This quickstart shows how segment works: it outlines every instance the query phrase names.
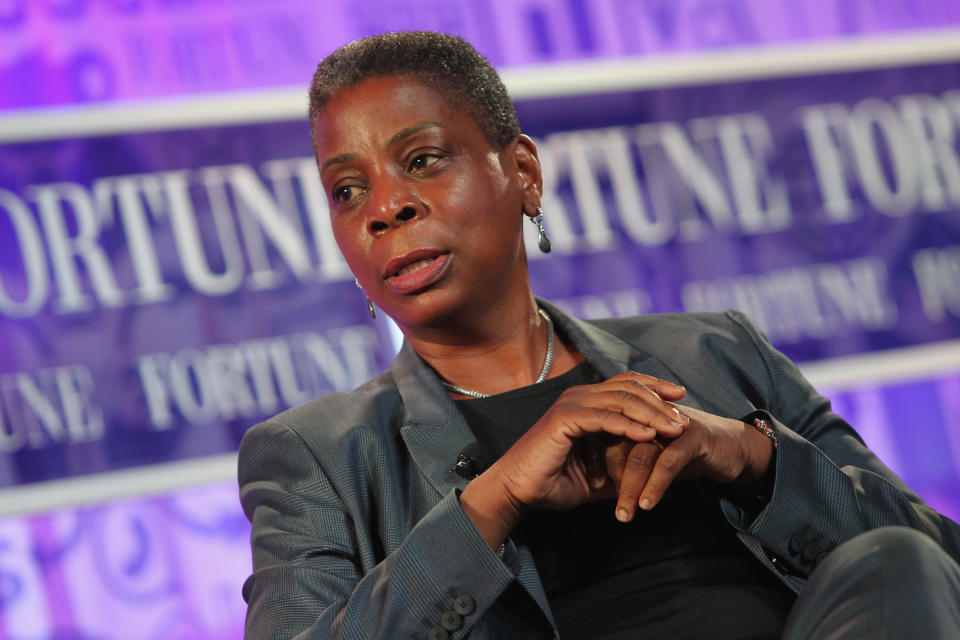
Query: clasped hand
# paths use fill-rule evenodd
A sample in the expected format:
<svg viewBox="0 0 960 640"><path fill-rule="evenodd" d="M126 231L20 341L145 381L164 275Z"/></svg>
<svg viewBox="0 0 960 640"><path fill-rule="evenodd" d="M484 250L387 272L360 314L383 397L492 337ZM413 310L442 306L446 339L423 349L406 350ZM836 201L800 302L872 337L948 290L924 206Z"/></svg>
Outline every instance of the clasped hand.
<svg viewBox="0 0 960 640"><path fill-rule="evenodd" d="M500 523L492 532L477 524L489 542L504 538L528 509L566 510L592 500L617 497L615 516L623 522L632 520L637 510L654 508L676 477L705 477L718 482L753 481L763 477L773 454L772 443L749 424L676 404L687 393L683 387L641 373L625 372L600 383L568 388L542 417L500 459L470 484L460 500L476 523L477 508L495 508L497 514L481 514L479 521ZM474 501L482 487L496 499Z"/></svg>

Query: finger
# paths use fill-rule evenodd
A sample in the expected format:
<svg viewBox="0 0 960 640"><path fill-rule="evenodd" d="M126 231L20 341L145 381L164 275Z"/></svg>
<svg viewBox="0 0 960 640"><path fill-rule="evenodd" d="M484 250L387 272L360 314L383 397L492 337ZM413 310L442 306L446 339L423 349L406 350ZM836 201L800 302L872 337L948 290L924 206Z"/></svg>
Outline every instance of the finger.
<svg viewBox="0 0 960 640"><path fill-rule="evenodd" d="M591 434L581 440L582 455L587 479L590 486L593 490L600 490L608 480L607 468L604 461L605 439L602 434Z"/></svg>
<svg viewBox="0 0 960 640"><path fill-rule="evenodd" d="M684 386L646 374L632 371L627 371L611 378L608 380L629 380L649 388L662 398L673 401L679 400L686 395L686 390Z"/></svg>
<svg viewBox="0 0 960 640"><path fill-rule="evenodd" d="M649 402L653 406L661 407L668 416L685 425L689 422L689 418L678 410L678 406L673 403L687 393L685 389L645 375L628 372L632 375L621 374L602 383L602 390L623 390ZM657 385L650 386L643 384L641 378L646 378L662 384L681 391L676 398L670 397L666 398L657 392Z"/></svg>
<svg viewBox="0 0 960 640"><path fill-rule="evenodd" d="M607 408L642 407L641 403L646 403L652 408L659 411L666 417L668 424L661 426L666 435L677 436L688 423L690 418L680 412L672 400L663 399L654 388L672 391L671 398L679 399L686 393L684 388L648 375L627 371L597 384L573 387L564 392L561 397L566 403L594 406L602 406ZM645 415L641 411L631 417L643 421ZM652 387L642 383L647 381Z"/></svg>
<svg viewBox="0 0 960 640"><path fill-rule="evenodd" d="M651 427L661 434L671 437L678 437L689 423L689 418L680 413L671 403L664 401L651 390L633 383L622 381L596 390L580 398L579 402L583 405L619 412L635 422Z"/></svg>
<svg viewBox="0 0 960 640"><path fill-rule="evenodd" d="M623 413L618 407L572 406L564 408L554 424L557 431L550 430L555 435L554 442L561 447L565 441L580 439L591 433L604 433L624 437L637 442L649 441L657 436L657 430L647 423L636 421Z"/></svg>
<svg viewBox="0 0 960 640"><path fill-rule="evenodd" d="M661 453L657 459L640 495L639 507L644 510L648 510L657 505L678 475L689 463L694 457L698 446L697 438L680 438L670 443Z"/></svg>
<svg viewBox="0 0 960 640"><path fill-rule="evenodd" d="M634 517L638 503L638 499L649 478L662 449L657 441L642 443L637 443L631 449L626 459L619 483L618 500L615 510L615 517L622 522L630 522Z"/></svg>
<svg viewBox="0 0 960 640"><path fill-rule="evenodd" d="M628 439L621 439L604 450L604 456L606 472L611 479L618 493L619 491L619 484L625 468L627 459L633 447L636 443Z"/></svg>

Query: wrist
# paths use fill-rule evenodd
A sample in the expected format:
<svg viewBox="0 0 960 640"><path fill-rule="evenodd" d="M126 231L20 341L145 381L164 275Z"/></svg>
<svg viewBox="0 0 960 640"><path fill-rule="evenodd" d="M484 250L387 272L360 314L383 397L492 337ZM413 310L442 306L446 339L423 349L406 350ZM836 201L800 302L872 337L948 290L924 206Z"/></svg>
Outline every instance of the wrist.
<svg viewBox="0 0 960 640"><path fill-rule="evenodd" d="M492 467L472 480L460 495L461 506L481 535L495 551L509 535L523 517L525 510L522 505L513 499L498 478Z"/></svg>
<svg viewBox="0 0 960 640"><path fill-rule="evenodd" d="M761 483L770 476L769 472L773 467L776 455L777 440L776 435L765 420L761 420L762 425L745 423L746 427L741 443L744 448L744 457L745 463L744 468L738 480L744 483L751 484Z"/></svg>
<svg viewBox="0 0 960 640"><path fill-rule="evenodd" d="M752 423L755 428L772 442L774 449L776 449L778 445L778 438L776 433L771 426L769 421L763 417L754 417Z"/></svg>

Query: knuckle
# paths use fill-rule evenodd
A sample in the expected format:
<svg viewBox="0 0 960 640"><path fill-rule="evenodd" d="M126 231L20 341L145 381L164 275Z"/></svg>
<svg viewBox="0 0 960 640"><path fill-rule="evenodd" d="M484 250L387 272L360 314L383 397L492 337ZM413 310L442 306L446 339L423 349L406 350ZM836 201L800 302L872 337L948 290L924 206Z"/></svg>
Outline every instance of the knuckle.
<svg viewBox="0 0 960 640"><path fill-rule="evenodd" d="M620 414L607 407L603 407L596 410L598 412L597 417L603 422L608 422L612 420L615 416L619 416Z"/></svg>
<svg viewBox="0 0 960 640"><path fill-rule="evenodd" d="M642 468L648 466L648 459L644 457L634 455L630 455L626 460L626 465L633 469Z"/></svg>
<svg viewBox="0 0 960 640"><path fill-rule="evenodd" d="M658 403L662 402L662 399L654 389L647 385L639 385L638 393L643 395L650 400L654 402Z"/></svg>
<svg viewBox="0 0 960 640"><path fill-rule="evenodd" d="M647 420L652 421L664 418L662 412L659 408L655 406L650 404L646 404L643 409Z"/></svg>
<svg viewBox="0 0 960 640"><path fill-rule="evenodd" d="M659 378L654 377L649 375L643 375L641 379L640 379L643 385L649 388L653 388L662 386L665 381Z"/></svg>
<svg viewBox="0 0 960 640"><path fill-rule="evenodd" d="M621 444L617 444L606 449L606 458L611 461L623 460L626 458L627 452Z"/></svg>
<svg viewBox="0 0 960 640"><path fill-rule="evenodd" d="M628 458L631 465L638 466L648 466L656 456L659 451L658 447L644 442L633 447Z"/></svg>
<svg viewBox="0 0 960 640"><path fill-rule="evenodd" d="M620 456L625 459L631 452L636 443L630 440L621 440L616 446L617 449Z"/></svg>
<svg viewBox="0 0 960 640"><path fill-rule="evenodd" d="M680 456L675 452L670 450L666 450L661 455L659 460L662 467L666 470L673 470L680 464Z"/></svg>
<svg viewBox="0 0 960 640"><path fill-rule="evenodd" d="M636 374L624 380L633 387L637 387L645 389L647 380L645 378L637 377L641 374Z"/></svg>
<svg viewBox="0 0 960 640"><path fill-rule="evenodd" d="M606 467L608 474L612 476L616 481L616 482L619 487L619 476L622 475L622 471L624 467L624 461L621 459L612 459L608 458L606 462Z"/></svg>

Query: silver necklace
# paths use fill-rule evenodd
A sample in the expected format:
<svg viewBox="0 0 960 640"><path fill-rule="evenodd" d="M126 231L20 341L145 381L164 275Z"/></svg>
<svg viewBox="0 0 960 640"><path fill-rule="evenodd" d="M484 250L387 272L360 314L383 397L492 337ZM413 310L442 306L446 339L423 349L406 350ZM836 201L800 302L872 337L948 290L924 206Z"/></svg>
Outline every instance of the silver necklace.
<svg viewBox="0 0 960 640"><path fill-rule="evenodd" d="M545 380L550 370L554 353L554 331L551 319L542 309L538 308L539 315L546 321L547 327L547 335L548 341L546 355L539 375L534 384L539 384ZM484 393L462 387L441 379L441 384L449 390L465 396L479 399L489 397L489 394Z"/></svg>

